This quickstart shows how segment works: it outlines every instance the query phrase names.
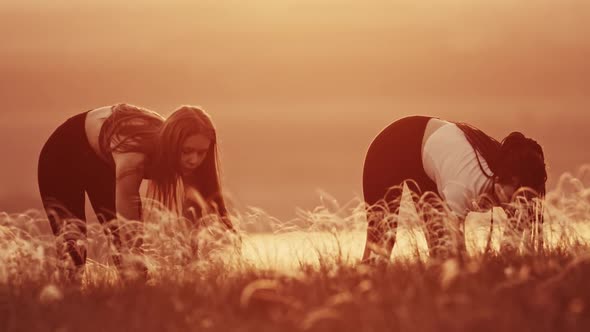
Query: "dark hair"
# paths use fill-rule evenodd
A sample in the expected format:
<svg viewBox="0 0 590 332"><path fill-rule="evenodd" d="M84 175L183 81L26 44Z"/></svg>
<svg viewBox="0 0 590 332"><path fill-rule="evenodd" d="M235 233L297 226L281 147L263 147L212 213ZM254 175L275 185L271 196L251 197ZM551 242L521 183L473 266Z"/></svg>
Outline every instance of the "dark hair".
<svg viewBox="0 0 590 332"><path fill-rule="evenodd" d="M522 191L516 204L503 204L503 209L510 218L509 227L520 235L525 231L532 231L531 244L533 248L543 248L542 223L543 225L543 202L530 199L536 196L544 198L546 191L547 172L542 148L535 140L525 137L521 132L513 132L503 139L501 143L474 127L464 123L457 123L458 127L464 132L465 136L476 152L479 165L483 173L492 180L492 184L496 181L501 184L513 184L517 180L517 190L529 188L535 191L534 195L529 191ZM490 235L487 242L486 251L491 247L491 236L494 222L492 212L490 226ZM491 193L486 198L493 198L489 203L495 204L500 203L491 186ZM485 170L479 155L484 159L493 174L488 174ZM519 223L519 218L513 218L518 214L527 216L527 223ZM533 225L536 221L540 227L534 228Z"/></svg>
<svg viewBox="0 0 590 332"><path fill-rule="evenodd" d="M539 194L544 196L546 191L547 172L542 148L535 140L525 137L521 132L513 132L506 137L502 142L496 167L495 174L497 176L499 183L510 183L513 176L518 179L520 187L525 187L533 189Z"/></svg>
<svg viewBox="0 0 590 332"><path fill-rule="evenodd" d="M515 177L518 181L518 186L530 188L541 196L545 196L546 188L547 174L542 147L535 140L525 137L521 132L513 132L500 142L491 137L480 130L466 123L455 123L462 130L470 144L475 150L479 165L482 171L487 177L491 179L495 178L498 183L507 184L513 182ZM480 155L484 160L493 174L488 174L482 164Z"/></svg>

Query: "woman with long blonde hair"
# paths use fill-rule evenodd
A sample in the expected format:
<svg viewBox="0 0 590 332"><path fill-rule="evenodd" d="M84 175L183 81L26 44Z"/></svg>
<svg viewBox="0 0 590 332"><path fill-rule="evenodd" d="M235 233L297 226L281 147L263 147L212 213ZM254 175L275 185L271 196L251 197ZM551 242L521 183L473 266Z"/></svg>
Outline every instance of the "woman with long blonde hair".
<svg viewBox="0 0 590 332"><path fill-rule="evenodd" d="M220 185L217 140L216 130L209 115L200 108L192 106L182 106L166 119L160 115L147 109L127 104L119 104L98 108L73 116L56 129L44 145L39 157L38 178L41 196L52 230L56 236L58 256L64 262L74 263L67 271L71 277L79 277L86 262L86 227L84 207L86 192L100 223L106 225L116 251L113 255L113 262L121 269L121 254L123 250L141 248L141 240L130 243L120 235L120 222L112 224L113 220L142 221L142 210L139 188L144 179L150 180L148 192L150 196L172 212L185 216L200 217L210 214L217 214L225 228L235 231L230 221Z"/></svg>

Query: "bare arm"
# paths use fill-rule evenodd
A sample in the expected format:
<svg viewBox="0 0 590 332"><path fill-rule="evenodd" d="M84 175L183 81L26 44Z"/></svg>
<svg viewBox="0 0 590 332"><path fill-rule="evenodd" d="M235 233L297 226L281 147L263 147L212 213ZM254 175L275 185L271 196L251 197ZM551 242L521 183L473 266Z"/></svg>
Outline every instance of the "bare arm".
<svg viewBox="0 0 590 332"><path fill-rule="evenodd" d="M135 152L120 153L114 152L113 157L116 167L116 191L115 202L117 217L129 220L141 220L141 203L139 195L139 188L143 179L143 166L145 158L143 154Z"/></svg>
<svg viewBox="0 0 590 332"><path fill-rule="evenodd" d="M461 257L465 257L467 252L465 238L465 221L468 214L472 209L469 198L474 196L465 186L455 183L450 183L441 191L446 204L451 213L448 216L448 220L442 222L442 227L446 228L446 232L445 236L450 237L451 243L454 243L454 248L447 248L456 253ZM444 238L441 243L445 243Z"/></svg>

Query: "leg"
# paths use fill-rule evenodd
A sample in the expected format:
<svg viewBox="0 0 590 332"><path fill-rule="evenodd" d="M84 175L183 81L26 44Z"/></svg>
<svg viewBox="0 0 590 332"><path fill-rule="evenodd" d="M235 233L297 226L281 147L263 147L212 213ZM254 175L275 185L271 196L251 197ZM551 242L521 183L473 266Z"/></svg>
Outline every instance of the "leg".
<svg viewBox="0 0 590 332"><path fill-rule="evenodd" d="M366 244L362 260L365 261L371 261L380 258L388 260L391 255L395 243L398 224L399 209L403 190L403 184L391 189L384 198L377 203L367 207L367 213L366 211L368 225L367 230ZM373 201L370 198L365 201Z"/></svg>
<svg viewBox="0 0 590 332"><path fill-rule="evenodd" d="M100 223L103 225L112 255L113 262L119 271L127 278L128 273L144 275L147 274L147 269L143 263L137 260L130 265L125 263L125 259L137 255L144 254L141 250L143 242L141 234L141 229L137 229L139 225L120 224L116 217L115 195L116 185L114 169L103 163L98 159L90 167L91 175L86 176L86 188L90 201Z"/></svg>
<svg viewBox="0 0 590 332"><path fill-rule="evenodd" d="M428 192L417 200L418 211L421 218L425 223L425 235L429 250L429 254L432 259L439 260L443 260L458 256L461 260L466 254L466 250L464 232L464 222L461 220L456 220L448 216L445 210L443 201L438 195L433 192Z"/></svg>
<svg viewBox="0 0 590 332"><path fill-rule="evenodd" d="M425 129L430 118L417 116L402 119L393 123L383 130L372 142L366 156L363 171L363 189L364 199L367 206L367 219L368 223L367 234L367 240L362 260L368 260L373 253L388 259L394 246L398 222L398 216L402 195L404 182L411 180L426 188L437 187L425 173L422 162L421 147Z"/></svg>
<svg viewBox="0 0 590 332"><path fill-rule="evenodd" d="M56 238L56 246L58 258L62 263L68 278L73 279L78 279L81 275L86 259L86 228L84 206L85 201L84 192L75 181L68 181L57 174L49 174L51 169L40 168L39 177L39 184L42 201L52 230Z"/></svg>
<svg viewBox="0 0 590 332"><path fill-rule="evenodd" d="M85 185L88 196L99 223L103 225L105 234L112 254L113 263L119 268L121 264L121 257L122 243L119 230L117 226L116 218L115 195L115 185L114 180L109 177L105 177L101 172L97 172L93 169L93 173L92 178L88 178Z"/></svg>
<svg viewBox="0 0 590 332"><path fill-rule="evenodd" d="M66 272L74 272L73 277L79 278L83 269L86 259L86 233L84 188L80 176L80 172L83 149L79 143L85 141L84 122L85 114L80 114L69 119L57 128L44 145L39 157L38 170L38 181L41 198L53 232L56 237L56 246L58 257L66 268ZM72 269L67 265L73 265Z"/></svg>

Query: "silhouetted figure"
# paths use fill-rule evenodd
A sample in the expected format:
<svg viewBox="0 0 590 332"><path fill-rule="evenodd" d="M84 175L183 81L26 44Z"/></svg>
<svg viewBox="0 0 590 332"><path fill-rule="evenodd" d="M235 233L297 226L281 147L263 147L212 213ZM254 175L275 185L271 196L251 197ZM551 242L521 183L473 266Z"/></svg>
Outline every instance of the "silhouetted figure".
<svg viewBox="0 0 590 332"><path fill-rule="evenodd" d="M388 126L372 141L366 156L363 174L363 187L364 199L367 205L367 240L363 256L363 261L390 257L395 242L401 195L404 182L413 193L412 197L426 226L426 237L431 257L444 259L465 253L465 243L463 229L465 218L469 211L501 205L510 217L518 212L513 207L514 200L526 200L529 213L533 207L533 196L544 197L547 177L543 151L540 145L518 132L511 133L501 143L479 130L465 123L454 123L435 118L422 116L414 116L401 119ZM529 225L519 224L512 227L523 233ZM536 208L536 218L542 222L542 211ZM449 218L444 211L451 211Z"/></svg>
<svg viewBox="0 0 590 332"><path fill-rule="evenodd" d="M114 246L113 261L121 269L123 252L141 252L141 232L122 235L121 227L130 224L124 221L142 221L142 211L139 189L142 180L149 179L148 195L172 211L187 216L186 211L191 210L190 215L199 217L206 213L217 213L227 228L233 230L221 191L218 166L217 137L215 128L208 114L194 106L182 106L166 119L154 112L127 104L119 104L114 106L102 107L73 116L55 130L45 144L39 156L38 177L41 196L52 230L56 236L58 256L69 267L65 270L74 278L79 278L86 260L86 226L84 206L86 193L97 216Z"/></svg>

